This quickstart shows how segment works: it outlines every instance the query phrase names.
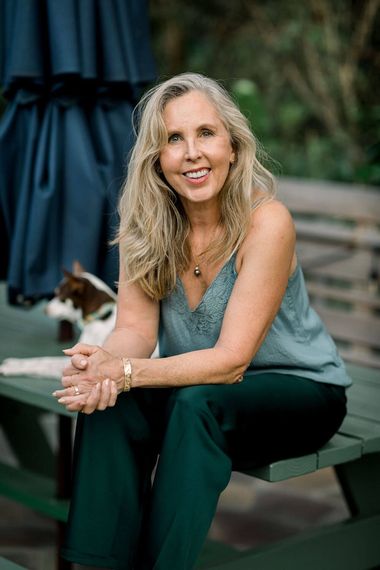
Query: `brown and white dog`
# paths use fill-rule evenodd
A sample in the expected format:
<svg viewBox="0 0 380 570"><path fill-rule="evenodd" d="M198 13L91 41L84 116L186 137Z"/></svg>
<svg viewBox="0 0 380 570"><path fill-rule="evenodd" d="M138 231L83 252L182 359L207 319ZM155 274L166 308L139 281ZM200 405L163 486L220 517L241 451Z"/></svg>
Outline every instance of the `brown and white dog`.
<svg viewBox="0 0 380 570"><path fill-rule="evenodd" d="M115 322L116 294L100 279L94 275L85 271L78 261L75 261L72 272L63 269L64 278L55 290L55 297L45 306L45 312L48 316L60 320L65 320L78 325L82 332L78 341L83 343L101 345L114 327Z"/></svg>
<svg viewBox="0 0 380 570"><path fill-rule="evenodd" d="M64 278L55 290L55 297L45 306L45 312L49 317L59 320L66 320L78 325L81 330L78 342L101 346L114 327L116 314L116 294L100 279L94 275L85 271L79 262L74 262L72 272L63 269ZM5 359L0 366L0 373L6 375L23 375L60 377L64 367L70 360L66 357L45 357L41 357L20 359L12 358Z"/></svg>

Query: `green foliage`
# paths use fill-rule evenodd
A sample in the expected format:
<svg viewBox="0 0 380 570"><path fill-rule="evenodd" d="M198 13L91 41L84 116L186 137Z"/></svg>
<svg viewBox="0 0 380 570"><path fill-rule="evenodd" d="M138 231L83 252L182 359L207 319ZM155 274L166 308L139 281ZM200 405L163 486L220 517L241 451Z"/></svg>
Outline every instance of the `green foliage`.
<svg viewBox="0 0 380 570"><path fill-rule="evenodd" d="M281 164L283 173L291 175L380 184L380 108L376 94L380 93L379 68L380 21L378 0L364 0L360 3L348 3L344 0L311 0L305 3L294 0L210 0L206 2L199 0L155 0L151 5L153 41L161 78L184 71L197 71L223 81L230 90L251 123L254 132L270 155Z"/></svg>

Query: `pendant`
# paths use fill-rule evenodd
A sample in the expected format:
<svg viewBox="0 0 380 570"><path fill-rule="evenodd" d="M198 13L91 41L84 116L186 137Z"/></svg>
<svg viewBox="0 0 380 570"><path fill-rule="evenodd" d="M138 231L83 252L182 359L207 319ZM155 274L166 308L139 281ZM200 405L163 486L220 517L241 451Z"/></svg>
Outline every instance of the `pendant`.
<svg viewBox="0 0 380 570"><path fill-rule="evenodd" d="M195 273L193 274L197 277L201 276L201 271L199 267L199 265L196 265L193 272Z"/></svg>

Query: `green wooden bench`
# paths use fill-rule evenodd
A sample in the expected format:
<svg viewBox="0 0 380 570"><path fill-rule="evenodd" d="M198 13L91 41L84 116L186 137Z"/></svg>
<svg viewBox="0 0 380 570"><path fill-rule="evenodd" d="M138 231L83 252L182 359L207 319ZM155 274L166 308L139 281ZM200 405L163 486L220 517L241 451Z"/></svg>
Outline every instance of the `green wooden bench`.
<svg viewBox="0 0 380 570"><path fill-rule="evenodd" d="M274 463L247 473L255 477L274 482L310 473L327 466L334 467L351 513L349 520L304 533L269 546L239 553L226 546L207 543L197 565L197 569L244 570L284 570L291 569L366 570L380 566L380 322L379 315L380 193L339 185L281 180L280 196L295 215L299 245L298 251L305 273L312 301L331 331L343 354L354 383L348 392L348 414L339 431L324 448L313 454ZM58 521L61 533L67 516L70 477L72 416L50 396L58 381L21 376L12 378L0 377L0 420L19 462L17 466L0 464L0 492ZM6 306L0 301L0 316L3 325L0 332L0 357L60 354L56 338L56 325L44 317L39 307L27 313ZM57 416L57 449L52 450L40 422L46 413ZM60 561L59 569L69 568L69 564Z"/></svg>
<svg viewBox="0 0 380 570"><path fill-rule="evenodd" d="M69 507L71 468L72 432L75 416L62 408L50 394L60 385L59 380L24 376L16 377L4 377L0 375L0 424L16 461L0 461L0 494L18 502L56 521L58 529L58 549L62 540ZM0 360L8 356L18 357L49 356L62 356L61 349L68 345L57 341L58 331L57 323L45 316L41 306L27 310L7 306L5 300L5 285L0 285ZM56 565L61 570L71 567L61 559Z"/></svg>

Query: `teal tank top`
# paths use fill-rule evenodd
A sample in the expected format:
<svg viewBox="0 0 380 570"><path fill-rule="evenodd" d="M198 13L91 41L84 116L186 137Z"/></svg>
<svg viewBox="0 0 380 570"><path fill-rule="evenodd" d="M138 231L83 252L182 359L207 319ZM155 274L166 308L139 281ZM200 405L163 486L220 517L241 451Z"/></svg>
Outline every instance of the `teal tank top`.
<svg viewBox="0 0 380 570"><path fill-rule="evenodd" d="M301 267L298 265L289 280L281 306L264 341L249 366L250 373L272 372L302 376L313 380L348 387L352 382L346 372L344 364L331 337L316 312L311 308ZM182 282L178 277L176 287L170 295L160 302L160 311L159 348L161 358L197 350L211 348L215 345L219 336L225 310L237 277L235 266L236 255L233 255L223 267L210 285L196 308L192 310L189 307Z"/></svg>

